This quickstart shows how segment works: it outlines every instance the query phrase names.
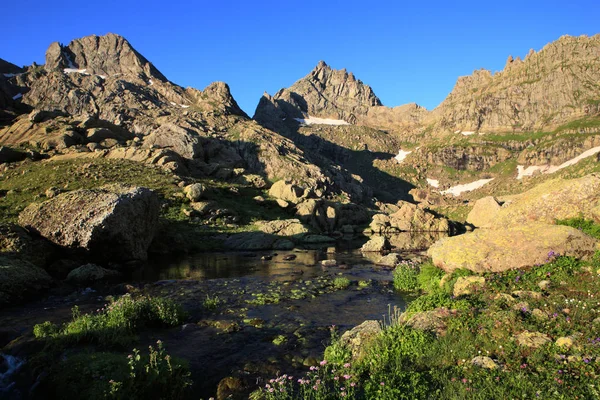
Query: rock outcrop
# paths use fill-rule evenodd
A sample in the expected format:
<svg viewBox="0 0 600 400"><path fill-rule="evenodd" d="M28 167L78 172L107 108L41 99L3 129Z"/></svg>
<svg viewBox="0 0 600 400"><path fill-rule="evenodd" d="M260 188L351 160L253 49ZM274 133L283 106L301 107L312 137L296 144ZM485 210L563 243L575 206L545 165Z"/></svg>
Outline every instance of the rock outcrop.
<svg viewBox="0 0 600 400"><path fill-rule="evenodd" d="M35 203L26 208L19 216L19 223L26 228L36 232L52 242L67 249L84 250L96 259L115 261L146 260L148 248L154 236L158 221L159 203L157 195L149 189L137 187L109 186L93 190L78 190L61 194L43 203Z"/></svg>
<svg viewBox="0 0 600 400"><path fill-rule="evenodd" d="M594 220L600 223L600 177L596 174L591 174L580 178L567 180L557 179L547 181L523 193L501 199L506 203L501 208L492 206L488 208L487 223L480 221L480 224L490 227L497 228L515 224L522 224L534 221L549 223L553 223L557 220L581 217ZM470 215L471 219L475 216Z"/></svg>
<svg viewBox="0 0 600 400"><path fill-rule="evenodd" d="M370 227L371 231L375 233L415 232L451 232L451 227L449 222L446 218L440 217L427 210L420 208L414 204L403 201L399 201L396 205L388 205L386 209L390 214L381 213L374 215Z"/></svg>

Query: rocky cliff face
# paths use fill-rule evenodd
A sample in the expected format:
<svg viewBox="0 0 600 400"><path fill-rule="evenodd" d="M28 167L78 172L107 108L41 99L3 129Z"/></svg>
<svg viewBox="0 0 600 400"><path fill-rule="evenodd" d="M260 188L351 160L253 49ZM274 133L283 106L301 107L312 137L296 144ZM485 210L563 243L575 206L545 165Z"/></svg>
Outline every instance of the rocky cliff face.
<svg viewBox="0 0 600 400"><path fill-rule="evenodd" d="M458 131L501 132L550 130L563 123L599 112L600 87L597 83L600 79L600 34L592 37L582 36L578 37L564 36L558 40L547 45L539 52L531 51L524 59L509 57L504 70L494 74L486 70L475 71L472 75L459 78L453 90L448 96L430 115L428 121L435 122L438 131Z"/></svg>

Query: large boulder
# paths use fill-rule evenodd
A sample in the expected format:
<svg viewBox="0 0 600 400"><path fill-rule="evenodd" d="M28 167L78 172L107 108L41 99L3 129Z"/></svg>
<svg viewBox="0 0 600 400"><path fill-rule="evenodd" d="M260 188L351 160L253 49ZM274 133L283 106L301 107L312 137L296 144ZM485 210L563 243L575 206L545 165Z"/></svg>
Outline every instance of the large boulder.
<svg viewBox="0 0 600 400"><path fill-rule="evenodd" d="M51 243L42 238L32 236L23 228L15 224L0 224L0 253L5 256L14 255L23 260L28 261L39 267L45 267L52 259L55 255L55 248Z"/></svg>
<svg viewBox="0 0 600 400"><path fill-rule="evenodd" d="M97 258L114 261L145 260L158 223L159 201L157 195L149 189L141 187L131 187L114 185L92 190L83 189L61 194L43 203L35 203L27 207L19 216L19 221L22 226L34 231L54 243L66 248L84 250Z"/></svg>
<svg viewBox="0 0 600 400"><path fill-rule="evenodd" d="M52 278L42 269L26 261L12 257L0 256L0 307L18 303L30 297L40 294L40 291L48 288L52 282Z"/></svg>
<svg viewBox="0 0 600 400"><path fill-rule="evenodd" d="M418 207L417 205L403 201L399 201L396 206L391 208L392 213L390 215L382 214L376 214L373 219L370 225L371 230L375 233L402 232L450 232L450 223L446 218L440 217L427 210Z"/></svg>
<svg viewBox="0 0 600 400"><path fill-rule="evenodd" d="M321 232L333 232L337 224L337 211L331 204L319 199L307 199L296 205L296 216L304 223Z"/></svg>
<svg viewBox="0 0 600 400"><path fill-rule="evenodd" d="M302 199L306 190L288 181L281 180L274 183L271 187L269 191L269 195L274 198L290 202L295 204L299 203Z"/></svg>
<svg viewBox="0 0 600 400"><path fill-rule="evenodd" d="M524 225L509 227L505 229L493 230L480 230L462 235L442 239L437 242L427 251L434 264L448 272L463 268L476 272L496 272L537 265L547 262L549 252L581 258L591 256L597 248L597 241L593 238L576 229L565 226L551 225L540 223L532 223Z"/></svg>
<svg viewBox="0 0 600 400"><path fill-rule="evenodd" d="M521 224L534 221L553 223L557 219L565 219L579 217L592 219L600 223L600 176L596 174L591 174L581 178L570 180L555 179L543 183L521 194L504 199L506 203L495 215L490 225L494 227L503 227L516 224Z"/></svg>
<svg viewBox="0 0 600 400"><path fill-rule="evenodd" d="M261 221L254 222L256 227L261 231L268 234L272 234L280 236L295 236L305 234L310 231L297 219L287 219L285 220Z"/></svg>
<svg viewBox="0 0 600 400"><path fill-rule="evenodd" d="M493 223L494 218L502 208L498 201L493 196L487 196L476 201L473 208L467 216L467 222L479 228L489 228Z"/></svg>

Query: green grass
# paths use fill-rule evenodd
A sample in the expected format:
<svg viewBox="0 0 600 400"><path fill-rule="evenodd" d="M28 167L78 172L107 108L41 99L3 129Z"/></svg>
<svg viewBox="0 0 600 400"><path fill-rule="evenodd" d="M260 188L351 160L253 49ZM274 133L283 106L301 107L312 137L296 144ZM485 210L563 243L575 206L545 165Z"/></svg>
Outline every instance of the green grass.
<svg viewBox="0 0 600 400"><path fill-rule="evenodd" d="M136 333L143 329L153 327L167 327L180 325L185 317L181 307L171 300L162 298L144 297L135 298L126 295L100 309L96 313L82 314L76 306L73 310L73 320L59 327L47 321L34 327L34 336L38 338L45 338L62 343L91 343L106 347L120 347L133 341Z"/></svg>
<svg viewBox="0 0 600 400"><path fill-rule="evenodd" d="M51 187L55 187L65 191L96 188L107 184L118 183L129 185L143 186L155 190L164 198L172 198L173 193L182 191L176 185L172 175L157 167L125 160L89 159L77 159L73 160L42 162L24 162L5 172L0 179L0 191L11 192L0 198L0 222L16 222L19 213L28 205L33 202L45 201L44 192ZM179 213L180 204L172 204L176 211L176 215L180 218ZM165 209L164 213L172 213L172 209Z"/></svg>
<svg viewBox="0 0 600 400"><path fill-rule="evenodd" d="M310 399L534 399L599 399L600 357L600 256L600 251L592 260L586 262L550 254L546 264L524 270L485 274L485 289L472 295L454 298L448 294L452 288L425 294L409 304L407 312L414 313L444 307L457 311L445 321L445 332L439 335L415 329L400 322L391 323L369 344L362 343L367 354L361 359L348 361L338 341L331 345L319 370L308 372L301 380L317 377L322 380L317 390L307 392L310 386L290 382L277 384L285 390L267 394L269 399L299 398L299 393ZM547 335L549 341L536 348L520 344L516 337L526 331ZM426 288L441 276L432 266L422 266L420 280ZM479 356L491 357L496 368L486 369L473 364L472 360ZM542 295L520 298L509 295L517 290L534 291ZM572 347L560 347L555 341L562 337L572 337ZM550 280L550 286L543 293L537 285L542 280ZM340 393L352 383L353 392ZM467 274L459 270L454 277Z"/></svg>
<svg viewBox="0 0 600 400"><path fill-rule="evenodd" d="M562 220L558 220L555 222L559 225L564 225L572 227L578 229L591 236L597 239L600 239L600 224L596 224L594 221L581 218L572 218L570 219Z"/></svg>

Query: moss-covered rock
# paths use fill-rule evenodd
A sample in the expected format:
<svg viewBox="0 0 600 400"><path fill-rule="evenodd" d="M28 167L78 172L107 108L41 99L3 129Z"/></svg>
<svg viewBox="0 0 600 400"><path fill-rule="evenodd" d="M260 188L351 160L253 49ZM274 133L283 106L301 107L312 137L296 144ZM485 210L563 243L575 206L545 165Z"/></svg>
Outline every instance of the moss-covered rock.
<svg viewBox="0 0 600 400"><path fill-rule="evenodd" d="M548 223L554 223L557 219L561 220L580 217L600 221L600 176L593 174L576 179L568 180L556 179L545 182L521 194L505 199L507 204L495 213L494 217L490 224L491 227L502 227L536 221Z"/></svg>
<svg viewBox="0 0 600 400"><path fill-rule="evenodd" d="M480 230L462 235L445 238L437 242L428 250L428 254L432 259L434 264L448 272L463 268L476 272L482 272L491 271L495 272L532 266L546 262L550 251L563 255L572 256L578 258L587 258L595 252L597 244L595 239L574 228L540 223L531 223L498 230Z"/></svg>
<svg viewBox="0 0 600 400"><path fill-rule="evenodd" d="M52 282L52 278L41 268L36 266L29 262L12 257L4 256L0 256L0 307L17 303L39 294L50 286Z"/></svg>

